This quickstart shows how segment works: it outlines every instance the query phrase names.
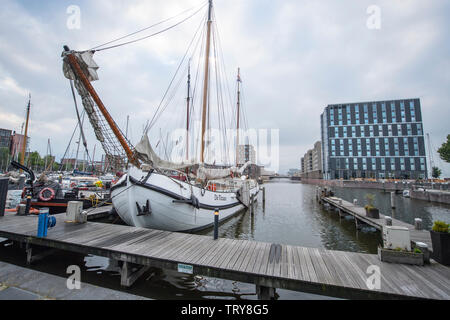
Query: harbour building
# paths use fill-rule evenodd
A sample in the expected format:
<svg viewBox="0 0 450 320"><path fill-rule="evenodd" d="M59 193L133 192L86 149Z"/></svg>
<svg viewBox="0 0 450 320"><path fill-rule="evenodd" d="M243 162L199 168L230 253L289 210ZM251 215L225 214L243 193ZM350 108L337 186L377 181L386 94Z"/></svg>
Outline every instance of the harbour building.
<svg viewBox="0 0 450 320"><path fill-rule="evenodd" d="M301 159L301 172L300 176L304 179L323 179L322 170L322 150L321 143L322 142L318 141L314 144L314 148L309 150L305 154Z"/></svg>
<svg viewBox="0 0 450 320"><path fill-rule="evenodd" d="M427 178L426 154L420 100L418 99L379 101L328 105L321 115L322 163L324 179L335 179L370 178L380 179L387 178L410 179L422 179Z"/></svg>

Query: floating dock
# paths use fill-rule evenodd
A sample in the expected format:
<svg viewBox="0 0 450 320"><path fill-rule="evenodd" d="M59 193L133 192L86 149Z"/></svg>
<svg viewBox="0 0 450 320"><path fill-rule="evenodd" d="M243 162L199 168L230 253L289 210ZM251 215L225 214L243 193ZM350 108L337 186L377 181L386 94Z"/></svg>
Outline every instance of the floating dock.
<svg viewBox="0 0 450 320"><path fill-rule="evenodd" d="M139 228L119 225L91 222L80 224L64 223L64 215L56 216L56 226L50 229L46 238L36 238L38 217L34 216L19 216L7 214L0 218L0 236L25 244L27 248L28 256L32 258L31 247L36 246L102 256L123 262L121 284L128 287L150 267L169 269L191 274L201 275L255 284L259 299L273 298L276 288L312 293L342 298L378 299L450 299L450 268L443 266L432 261L430 265L418 266L385 263L380 261L378 255L346 252L242 240L224 239L213 240L212 237ZM373 265L379 268L380 286L373 288L370 284ZM141 270L130 272L135 266L140 266Z"/></svg>
<svg viewBox="0 0 450 320"><path fill-rule="evenodd" d="M387 226L386 221L386 216L380 213L378 219L371 218L366 216L366 213L364 208L339 198L335 197L323 197L320 199L324 202L329 204L344 213L353 216L357 224L358 220L379 230L382 231L383 227ZM409 224L399 220L391 217L392 226L399 226L409 228L411 241L415 243L422 242L428 245L429 251L432 251L432 246L430 232L425 230L417 230L414 225Z"/></svg>

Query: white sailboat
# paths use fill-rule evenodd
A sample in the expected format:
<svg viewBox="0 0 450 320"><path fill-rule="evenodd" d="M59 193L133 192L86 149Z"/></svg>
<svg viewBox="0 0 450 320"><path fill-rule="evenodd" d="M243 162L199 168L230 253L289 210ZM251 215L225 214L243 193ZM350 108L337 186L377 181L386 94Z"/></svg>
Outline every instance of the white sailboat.
<svg viewBox="0 0 450 320"><path fill-rule="evenodd" d="M67 78L75 82L75 87L82 98L83 104L98 139L101 143L108 157L120 163L120 159L126 158L128 162L128 170L111 189L112 202L119 216L128 224L132 226L172 231L192 232L213 226L215 210L219 211L220 221L228 219L249 207L252 200L258 193L260 187L256 181L243 176L244 170L252 163L247 163L241 168L236 167L219 167L205 164L205 134L209 117L208 103L209 95L210 57L212 14L212 0L209 0L208 6L202 103L201 151L199 163L176 163L162 159L154 152L146 133L138 145L133 147L111 117L90 82L98 79L96 72L98 67L92 59L93 52L74 52L65 47L64 58L64 72ZM187 125L189 130L189 87L188 85ZM240 105L238 84L238 100L237 125L239 130L239 111ZM186 140L186 156L188 157L189 144ZM239 145L239 134L236 143L236 153ZM175 171L178 177L172 176Z"/></svg>

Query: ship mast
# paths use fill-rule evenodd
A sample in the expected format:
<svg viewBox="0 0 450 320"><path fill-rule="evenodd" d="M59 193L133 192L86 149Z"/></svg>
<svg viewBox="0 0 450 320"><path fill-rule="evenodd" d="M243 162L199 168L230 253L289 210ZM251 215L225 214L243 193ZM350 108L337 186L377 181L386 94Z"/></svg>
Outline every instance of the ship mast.
<svg viewBox="0 0 450 320"><path fill-rule="evenodd" d="M140 164L138 160L122 134L109 113L95 90L89 80L84 73L81 68L74 54L70 53L70 49L66 46L64 46L64 50L69 53L67 55L68 61L72 68L74 72L78 77L98 107L120 144L125 151L129 162L138 168L140 168Z"/></svg>
<svg viewBox="0 0 450 320"><path fill-rule="evenodd" d="M25 132L23 140L20 163L22 165L24 165L24 162L26 150L27 141L28 127L29 119L31 104L31 93L29 96L29 100L27 108L26 122L25 125ZM21 170L20 170L21 172L23 171Z"/></svg>
<svg viewBox="0 0 450 320"><path fill-rule="evenodd" d="M201 149L200 162L203 163L205 154L205 141L206 123L207 111L208 97L209 75L209 63L211 36L212 14L212 0L209 0L209 5L207 27L206 49L205 60L204 82L203 95L202 121L201 140Z"/></svg>
<svg viewBox="0 0 450 320"><path fill-rule="evenodd" d="M240 93L241 95L240 88L241 79L240 76L240 68L238 68L237 83L237 126L236 145L236 167L237 167L239 163L238 164L239 144L239 140L240 120Z"/></svg>
<svg viewBox="0 0 450 320"><path fill-rule="evenodd" d="M189 160L189 132L190 114L190 100L191 100L190 96L191 78L190 69L190 65L189 63L188 69L188 73L187 92L187 99L186 124L186 160Z"/></svg>

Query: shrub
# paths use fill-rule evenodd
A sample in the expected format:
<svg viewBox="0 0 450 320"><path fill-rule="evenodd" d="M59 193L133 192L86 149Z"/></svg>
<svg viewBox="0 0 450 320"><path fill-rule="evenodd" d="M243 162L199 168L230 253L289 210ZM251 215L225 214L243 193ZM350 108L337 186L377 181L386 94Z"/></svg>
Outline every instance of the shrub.
<svg viewBox="0 0 450 320"><path fill-rule="evenodd" d="M446 223L442 221L435 221L433 226L432 229L435 232L445 233L449 233L450 232L449 228L449 224Z"/></svg>
<svg viewBox="0 0 450 320"><path fill-rule="evenodd" d="M423 252L419 249L417 248L414 248L414 253L420 254L421 253Z"/></svg>
<svg viewBox="0 0 450 320"><path fill-rule="evenodd" d="M374 208L375 195L370 193L367 193L365 197L368 202L367 206L365 207Z"/></svg>

